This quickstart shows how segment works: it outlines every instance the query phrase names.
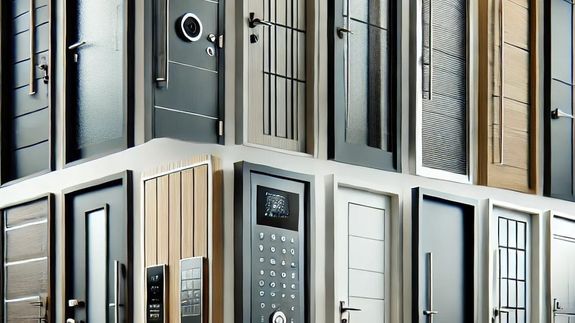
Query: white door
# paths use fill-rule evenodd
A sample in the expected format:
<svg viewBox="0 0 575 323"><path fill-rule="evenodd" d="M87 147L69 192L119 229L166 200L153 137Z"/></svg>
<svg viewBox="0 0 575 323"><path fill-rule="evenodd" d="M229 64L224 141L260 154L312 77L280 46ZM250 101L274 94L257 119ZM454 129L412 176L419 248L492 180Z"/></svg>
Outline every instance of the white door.
<svg viewBox="0 0 575 323"><path fill-rule="evenodd" d="M337 193L335 218L335 251L336 307L343 309L341 316L335 318L348 323L381 323L388 322L389 312L389 264L390 252L389 248L390 234L390 197L354 189L340 187Z"/></svg>
<svg viewBox="0 0 575 323"><path fill-rule="evenodd" d="M495 263L493 274L491 291L493 303L492 316L495 323L529 323L532 310L530 304L531 281L530 277L531 273L531 214L501 207L494 206L492 214L491 243L491 256Z"/></svg>
<svg viewBox="0 0 575 323"><path fill-rule="evenodd" d="M569 219L558 217L554 217L552 221L551 268L551 290L553 323L575 323L575 221Z"/></svg>

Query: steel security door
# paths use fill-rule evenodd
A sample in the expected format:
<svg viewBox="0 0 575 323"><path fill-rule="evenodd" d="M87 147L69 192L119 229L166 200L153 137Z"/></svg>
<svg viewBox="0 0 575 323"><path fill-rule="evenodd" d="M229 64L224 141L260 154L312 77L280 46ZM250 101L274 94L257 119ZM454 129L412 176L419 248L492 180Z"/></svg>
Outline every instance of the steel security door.
<svg viewBox="0 0 575 323"><path fill-rule="evenodd" d="M474 322L476 317L474 305L475 297L475 264L474 230L475 206L474 202L438 193L430 193L421 189L413 189L413 196L414 203L412 228L413 232L413 314L413 322L425 323L452 322Z"/></svg>
<svg viewBox="0 0 575 323"><path fill-rule="evenodd" d="M398 121L395 105L395 64L396 44L395 27L396 13L395 2L386 0L371 1L339 0L334 2L333 8L334 22L331 46L333 53L330 57L333 61L330 79L332 90L331 130L329 154L331 159L388 170L398 170L398 151L399 143L396 133Z"/></svg>
<svg viewBox="0 0 575 323"><path fill-rule="evenodd" d="M65 313L67 322L104 323L114 323L131 322L131 290L132 286L131 263L131 209L128 203L131 203L130 187L132 178L129 172L117 177L104 180L93 185L65 193L65 291Z"/></svg>
<svg viewBox="0 0 575 323"><path fill-rule="evenodd" d="M554 216L552 219L551 273L551 289L552 311L553 323L571 323L575 322L575 220Z"/></svg>
<svg viewBox="0 0 575 323"><path fill-rule="evenodd" d="M49 73L51 69L51 0L16 0L4 1L0 5L1 19L1 32L0 51L2 75L1 87L2 151L1 184L52 169L51 149L51 114Z"/></svg>
<svg viewBox="0 0 575 323"><path fill-rule="evenodd" d="M564 0L548 0L546 4L546 35L546 47L545 94L545 175L544 191L546 195L567 200L574 200L573 173L573 138L574 134L573 127L573 99L574 95L573 88L574 81L573 46L574 36L573 12L574 8L572 2Z"/></svg>
<svg viewBox="0 0 575 323"><path fill-rule="evenodd" d="M223 124L224 102L223 93L224 79L223 74L224 68L223 1L201 0L182 1L178 0L154 0L154 74L155 82L153 116L153 137L168 137L212 143L223 143Z"/></svg>
<svg viewBox="0 0 575 323"><path fill-rule="evenodd" d="M349 188L340 188L337 193L339 195L336 212L336 275L337 292L336 299L340 306L341 319L347 319L347 323L359 323L363 322L380 323L389 322L390 316L390 274L389 270L390 248L390 197Z"/></svg>

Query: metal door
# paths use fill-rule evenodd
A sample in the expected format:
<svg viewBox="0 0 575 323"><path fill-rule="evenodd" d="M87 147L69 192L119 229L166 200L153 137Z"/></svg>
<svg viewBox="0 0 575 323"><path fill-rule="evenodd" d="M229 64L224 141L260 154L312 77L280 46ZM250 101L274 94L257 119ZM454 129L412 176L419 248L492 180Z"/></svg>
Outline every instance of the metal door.
<svg viewBox="0 0 575 323"><path fill-rule="evenodd" d="M2 39L0 43L2 67L1 107L2 131L2 159L1 182L5 183L51 169L51 122L49 73L51 69L51 49L50 42L52 3L48 0L22 0L20 1L3 1L0 6Z"/></svg>
<svg viewBox="0 0 575 323"><path fill-rule="evenodd" d="M545 87L545 177L544 191L546 195L567 200L574 200L573 175L573 138L574 134L573 127L573 96L574 72L573 55L573 5L571 1L559 0L548 0L545 8L546 26L546 41L545 48L546 52Z"/></svg>
<svg viewBox="0 0 575 323"><path fill-rule="evenodd" d="M336 208L336 264L337 290L336 300L339 305L340 321L346 320L350 323L359 323L363 322L380 323L389 322L390 316L390 273L389 269L390 249L390 197L349 188L339 188Z"/></svg>
<svg viewBox="0 0 575 323"><path fill-rule="evenodd" d="M552 311L553 323L575 323L575 221L571 219L563 218L557 216L552 218L551 274L551 289Z"/></svg>
<svg viewBox="0 0 575 323"><path fill-rule="evenodd" d="M130 301L131 287L131 233L129 229L131 225L128 188L130 180L130 174L122 174L122 176L102 181L91 186L73 190L65 194L65 308L66 322L105 323L114 323L131 322L131 305Z"/></svg>
<svg viewBox="0 0 575 323"><path fill-rule="evenodd" d="M66 123L66 162L95 156L128 147L128 110L131 82L128 66L133 63L128 42L131 38L129 24L129 8L130 0L81 0L67 0L65 4L66 8Z"/></svg>
<svg viewBox="0 0 575 323"><path fill-rule="evenodd" d="M168 137L212 143L223 143L223 113L224 109L223 86L224 82L223 71L224 53L223 16L223 1L201 0L182 1L178 0L154 0L154 77L155 82L153 116L153 137Z"/></svg>
<svg viewBox="0 0 575 323"><path fill-rule="evenodd" d="M413 322L425 323L454 322L475 322L474 298L474 284L475 275L474 264L475 255L474 238L474 230L475 206L474 202L438 193L430 193L421 189L414 189L413 198L414 202L413 217Z"/></svg>

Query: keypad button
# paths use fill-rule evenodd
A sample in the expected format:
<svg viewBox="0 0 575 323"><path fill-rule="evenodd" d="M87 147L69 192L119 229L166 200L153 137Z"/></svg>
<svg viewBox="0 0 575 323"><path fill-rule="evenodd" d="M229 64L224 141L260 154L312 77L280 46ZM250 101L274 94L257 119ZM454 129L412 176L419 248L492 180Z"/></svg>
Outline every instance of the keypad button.
<svg viewBox="0 0 575 323"><path fill-rule="evenodd" d="M282 278L286 278L287 276L288 275L284 272L282 272L281 275Z"/></svg>
<svg viewBox="0 0 575 323"><path fill-rule="evenodd" d="M285 236L281 236L281 240L282 242L286 242L286 237Z"/></svg>
<svg viewBox="0 0 575 323"><path fill-rule="evenodd" d="M270 259L270 264L272 265L276 265L276 260L273 258Z"/></svg>
<svg viewBox="0 0 575 323"><path fill-rule="evenodd" d="M287 288L287 285L284 283L282 283L282 288L285 289Z"/></svg>
<svg viewBox="0 0 575 323"><path fill-rule="evenodd" d="M277 305L276 307L276 304L272 304L271 307L272 309L276 309Z"/></svg>
<svg viewBox="0 0 575 323"><path fill-rule="evenodd" d="M259 245L258 248L260 252L263 252L264 248L264 246L263 245Z"/></svg>
<svg viewBox="0 0 575 323"><path fill-rule="evenodd" d="M271 272L270 270L270 275L271 277L275 277L276 276L276 272L272 270Z"/></svg>
<svg viewBox="0 0 575 323"><path fill-rule="evenodd" d="M290 253L291 255L295 255L295 249L291 248L293 249L290 249Z"/></svg>
<svg viewBox="0 0 575 323"><path fill-rule="evenodd" d="M259 291L260 298L261 296L262 298L265 294L265 292L263 291Z"/></svg>
<svg viewBox="0 0 575 323"><path fill-rule="evenodd" d="M295 239L293 238L291 238L290 241L293 245L295 243Z"/></svg>
<svg viewBox="0 0 575 323"><path fill-rule="evenodd" d="M291 289L295 290L296 288L296 284L291 284Z"/></svg>
<svg viewBox="0 0 575 323"><path fill-rule="evenodd" d="M295 300L296 296L293 294L291 294L290 297L292 300Z"/></svg>
<svg viewBox="0 0 575 323"><path fill-rule="evenodd" d="M264 270L260 270L260 275L262 275L262 277L265 273L265 271Z"/></svg>
<svg viewBox="0 0 575 323"><path fill-rule="evenodd" d="M265 308L265 303L262 302L260 305L260 306L262 309Z"/></svg>
<svg viewBox="0 0 575 323"><path fill-rule="evenodd" d="M258 283L260 287L263 287L265 284L264 280L260 280Z"/></svg>
<svg viewBox="0 0 575 323"><path fill-rule="evenodd" d="M286 297L286 294L281 294L281 297L284 298Z"/></svg>
<svg viewBox="0 0 575 323"><path fill-rule="evenodd" d="M259 234L259 239L262 240L264 239L264 234L265 233L261 232Z"/></svg>
<svg viewBox="0 0 575 323"><path fill-rule="evenodd" d="M291 277L292 279L296 279L296 273L291 273Z"/></svg>
<svg viewBox="0 0 575 323"><path fill-rule="evenodd" d="M282 254L286 254L287 252L288 251L284 248L282 248Z"/></svg>
<svg viewBox="0 0 575 323"><path fill-rule="evenodd" d="M295 262L292 262L290 265L291 268L296 268L296 266Z"/></svg>
<svg viewBox="0 0 575 323"><path fill-rule="evenodd" d="M274 241L276 240L276 235L275 234L271 234L271 240Z"/></svg>
<svg viewBox="0 0 575 323"><path fill-rule="evenodd" d="M259 260L260 263L262 263L266 260L262 257L260 257Z"/></svg>
<svg viewBox="0 0 575 323"><path fill-rule="evenodd" d="M292 312L295 311L295 307L293 306L292 305L290 309Z"/></svg>
<svg viewBox="0 0 575 323"><path fill-rule="evenodd" d="M284 266L286 265L286 261L284 260L282 260L281 265Z"/></svg>
<svg viewBox="0 0 575 323"><path fill-rule="evenodd" d="M276 283L275 282L271 282L270 285L271 288L275 288L276 287Z"/></svg>
<svg viewBox="0 0 575 323"><path fill-rule="evenodd" d="M270 250L273 254L274 252L275 254L276 248L272 246L270 249Z"/></svg>
<svg viewBox="0 0 575 323"><path fill-rule="evenodd" d="M276 295L276 293L274 292L270 292L270 296L273 297L277 296Z"/></svg>

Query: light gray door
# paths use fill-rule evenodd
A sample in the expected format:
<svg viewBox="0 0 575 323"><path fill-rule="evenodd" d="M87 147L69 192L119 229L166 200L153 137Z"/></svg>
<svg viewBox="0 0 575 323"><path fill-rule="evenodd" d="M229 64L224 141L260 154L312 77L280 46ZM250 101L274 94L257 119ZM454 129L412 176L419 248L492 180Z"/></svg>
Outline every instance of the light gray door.
<svg viewBox="0 0 575 323"><path fill-rule="evenodd" d="M551 276L551 289L553 323L575 323L575 221L566 218L554 217L552 220L552 227Z"/></svg>
<svg viewBox="0 0 575 323"><path fill-rule="evenodd" d="M457 202L455 197L451 197L443 194L426 193L420 189L414 189L413 230L414 248L413 261L414 279L414 287L413 322L426 323L447 323L474 322L474 206L473 202Z"/></svg>
<svg viewBox="0 0 575 323"><path fill-rule="evenodd" d="M223 0L216 1L208 0L154 0L154 38L155 82L153 116L153 137L167 137L213 143L223 143L223 62L224 58L223 11Z"/></svg>

